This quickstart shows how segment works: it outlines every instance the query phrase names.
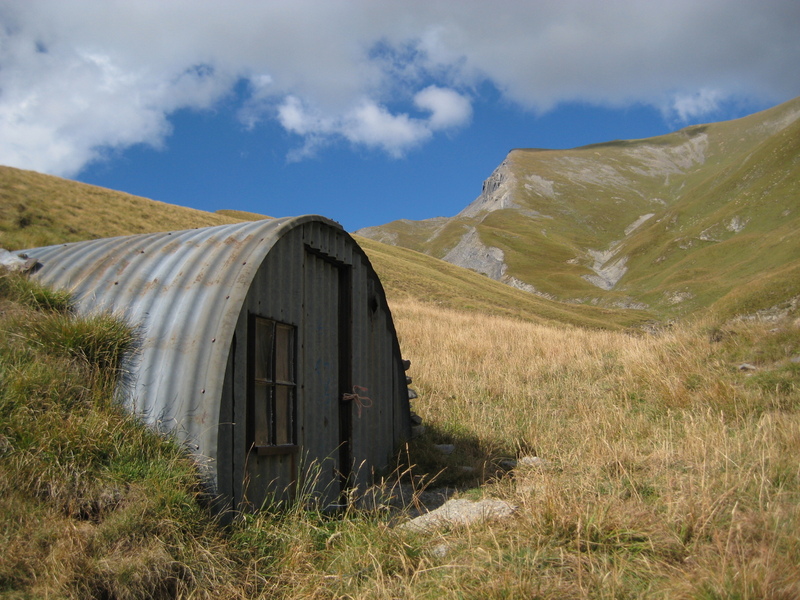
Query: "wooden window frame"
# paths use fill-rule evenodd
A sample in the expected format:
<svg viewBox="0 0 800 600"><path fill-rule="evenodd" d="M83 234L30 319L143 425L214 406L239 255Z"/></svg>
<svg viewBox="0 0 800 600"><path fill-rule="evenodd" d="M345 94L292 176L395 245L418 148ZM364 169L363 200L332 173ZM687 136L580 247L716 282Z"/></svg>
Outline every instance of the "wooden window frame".
<svg viewBox="0 0 800 600"><path fill-rule="evenodd" d="M297 326L252 314L250 314L248 325L248 381L247 392L248 424L247 429L248 447L253 449L259 456L294 454L299 450L297 439ZM284 413L291 421L288 425L288 441L279 441L277 410L278 390L284 390L287 395L288 410ZM259 326L266 326L272 330L268 341L270 346L268 363L258 369L257 352ZM278 349L278 329L289 331L289 349ZM288 365L288 377L279 379L276 364L281 355ZM260 387L265 393L265 401L262 406L266 413L262 416L258 415L257 391Z"/></svg>

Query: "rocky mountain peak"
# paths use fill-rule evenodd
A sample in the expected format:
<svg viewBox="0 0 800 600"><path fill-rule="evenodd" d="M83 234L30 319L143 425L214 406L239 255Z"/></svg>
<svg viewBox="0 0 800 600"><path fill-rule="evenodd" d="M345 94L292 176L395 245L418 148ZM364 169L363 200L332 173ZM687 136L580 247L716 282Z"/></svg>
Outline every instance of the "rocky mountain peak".
<svg viewBox="0 0 800 600"><path fill-rule="evenodd" d="M420 251L518 288L553 299L604 306L684 312L717 301L758 305L770 296L758 290L769 285L775 298L797 293L799 283L787 284L787 273L800 269L800 213L796 210L800 176L800 100L796 100L734 121L696 125L654 138L618 140L565 150L514 149L484 182L479 196L454 217L414 222L400 221L358 232L363 235Z"/></svg>
<svg viewBox="0 0 800 600"><path fill-rule="evenodd" d="M513 195L517 180L509 165L507 157L483 183L481 194L457 215L457 217L472 217L482 212L489 212L501 209L518 207Z"/></svg>

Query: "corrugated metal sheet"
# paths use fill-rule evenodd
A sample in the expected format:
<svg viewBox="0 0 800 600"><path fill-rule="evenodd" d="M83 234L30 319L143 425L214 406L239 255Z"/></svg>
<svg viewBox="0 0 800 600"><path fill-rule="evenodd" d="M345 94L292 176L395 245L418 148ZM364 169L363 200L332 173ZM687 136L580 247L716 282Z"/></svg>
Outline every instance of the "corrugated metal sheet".
<svg viewBox="0 0 800 600"><path fill-rule="evenodd" d="M301 474L295 471L299 463L317 462L323 471L315 489L319 497L335 503L339 489L339 472L353 470L356 483L367 483L373 470L384 467L395 445L410 433L409 408L397 337L382 287L364 252L338 224L322 217L302 216L193 230L105 239L27 250L27 254L42 264L35 276L43 284L71 291L81 312L111 311L133 324L139 336L139 352L126 358L125 367L131 375L122 398L136 415L160 429L173 431L209 461L210 473L220 492L237 504L250 502L257 506L271 493L289 486ZM260 456L250 453L245 442L247 424L248 320L250 313L298 327L298 439L303 456ZM341 465L342 425L351 427L349 465ZM370 400L342 403L342 394L354 386Z"/></svg>
<svg viewBox="0 0 800 600"><path fill-rule="evenodd" d="M189 441L210 459L215 459L221 394L230 341L251 282L266 255L286 231L310 222L341 230L335 222L316 216L302 216L175 232L148 234L95 240L27 250L29 256L38 260L42 266L35 276L43 284L71 291L81 312L112 311L137 327L141 349L126 366L131 376L127 399L133 412L160 429L177 431L180 439Z"/></svg>
<svg viewBox="0 0 800 600"><path fill-rule="evenodd" d="M337 223L314 215L183 231L138 235L31 249L26 254L42 263L35 276L41 283L71 291L81 312L112 311L137 328L140 351L125 358L130 377L122 398L133 412L157 428L176 432L179 438L193 445L197 454L206 457L219 492L236 504L259 503L276 491L279 495L298 475L296 467L315 460L323 469L315 490L324 501L337 502L340 481L338 471L354 470L353 481L367 484L373 469L385 467L391 452L410 430L408 400L397 338L381 284L365 253ZM254 456L246 446L247 358L248 317L252 314L298 326L298 440L302 456ZM341 423L351 423L350 465L340 465ZM342 402L342 393L355 384L368 402Z"/></svg>

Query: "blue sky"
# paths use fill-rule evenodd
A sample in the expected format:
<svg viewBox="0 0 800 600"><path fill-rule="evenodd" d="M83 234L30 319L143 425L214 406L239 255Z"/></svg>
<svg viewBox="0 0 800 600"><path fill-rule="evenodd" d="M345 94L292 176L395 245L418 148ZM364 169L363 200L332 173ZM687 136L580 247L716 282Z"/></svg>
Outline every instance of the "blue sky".
<svg viewBox="0 0 800 600"><path fill-rule="evenodd" d="M339 142L305 160L289 161L286 157L300 142L274 124L266 123L248 132L236 124L235 116L226 110L213 113L180 112L171 119L174 129L163 150L141 145L126 150L112 160L94 163L77 176L82 181L180 205L211 211L230 207L273 216L313 213L326 215L342 223L350 231L403 218L416 220L456 214L480 193L482 182L501 163L510 149L518 147L566 148L613 139L647 137L667 132L670 128L655 109L643 107L615 110L573 105L563 106L540 117L513 107L503 107L489 100L476 104L471 125L438 137L398 158Z"/></svg>
<svg viewBox="0 0 800 600"><path fill-rule="evenodd" d="M277 216L317 213L336 219L349 231L402 218L419 219L456 214L479 194L482 182L514 147L568 148L592 143L659 135L691 124L739 117L800 95L800 4L793 0L551 1L490 3L478 0L385 2L370 0L214 1L0 0L0 164L36 170L203 210L230 208Z"/></svg>

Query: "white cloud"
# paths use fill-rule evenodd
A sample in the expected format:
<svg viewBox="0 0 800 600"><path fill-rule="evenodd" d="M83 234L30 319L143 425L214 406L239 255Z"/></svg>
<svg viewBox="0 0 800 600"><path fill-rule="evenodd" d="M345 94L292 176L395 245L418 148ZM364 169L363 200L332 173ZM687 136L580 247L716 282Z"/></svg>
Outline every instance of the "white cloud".
<svg viewBox="0 0 800 600"><path fill-rule="evenodd" d="M433 130L445 129L463 125L468 122L472 115L472 108L469 99L453 90L439 87L432 85L417 93L414 98L414 103L419 109L430 111L429 127Z"/></svg>
<svg viewBox="0 0 800 600"><path fill-rule="evenodd" d="M439 88L428 88L420 93L425 100L417 104L432 115L427 119L412 118L408 113L393 114L385 107L365 98L351 110L335 119L326 117L318 110L311 109L295 96L288 96L277 109L279 122L287 131L308 138L302 150L293 154L292 158L296 159L311 155L323 145L326 137L340 137L355 145L381 149L392 157L401 157L407 151L429 139L436 130L460 125L472 114L469 101L455 92Z"/></svg>
<svg viewBox="0 0 800 600"><path fill-rule="evenodd" d="M427 123L410 117L406 114L393 115L385 108L377 105L373 102L366 100L345 116L341 129L342 134L350 141L354 143L383 149L392 156L399 157L408 149L424 141L430 137L431 131Z"/></svg>
<svg viewBox="0 0 800 600"><path fill-rule="evenodd" d="M545 111L567 100L621 107L636 102L664 108L669 119L687 120L708 115L731 98L778 102L800 94L800 79L791 76L800 62L796 25L800 20L800 5L794 0L675 0L659 2L589 0L487 3L483 0L409 0L403 3L368 0L265 2L245 0L69 0L0 1L0 163L71 176L108 151L142 143L158 146L168 140L171 112L185 108L202 110L212 107L244 80L250 83L239 113L243 124L253 128L262 120L275 119L302 142L296 157L307 155L336 139L400 156L445 129L466 125L471 120L471 103L482 83L491 82L507 100L532 110Z"/></svg>
<svg viewBox="0 0 800 600"><path fill-rule="evenodd" d="M667 113L668 116L674 115L679 122L687 122L692 119L712 113L718 109L720 103L724 98L723 94L718 91L704 88L694 93L688 94L676 94L672 101Z"/></svg>
<svg viewBox="0 0 800 600"><path fill-rule="evenodd" d="M278 109L278 119L282 126L288 131L302 136L314 133L331 133L333 130L333 125L331 121L322 117L318 114L314 114L308 111L303 105L301 100L295 96L288 96Z"/></svg>

